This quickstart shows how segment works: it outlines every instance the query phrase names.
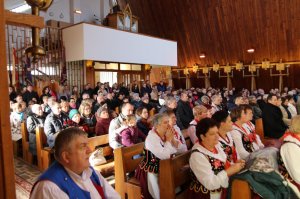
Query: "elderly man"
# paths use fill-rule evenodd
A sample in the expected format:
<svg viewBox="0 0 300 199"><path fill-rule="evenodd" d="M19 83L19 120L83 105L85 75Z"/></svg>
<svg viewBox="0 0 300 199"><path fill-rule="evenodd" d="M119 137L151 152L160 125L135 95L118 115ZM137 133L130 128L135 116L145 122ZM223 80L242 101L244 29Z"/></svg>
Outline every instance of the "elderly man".
<svg viewBox="0 0 300 199"><path fill-rule="evenodd" d="M44 124L45 119L43 115L43 111L41 105L37 104L33 104L31 108L32 114L27 118L26 123L27 130L29 133L29 150L31 154L35 156L37 155L36 148L36 128L39 126L43 126Z"/></svg>
<svg viewBox="0 0 300 199"><path fill-rule="evenodd" d="M173 110L175 112L176 107L177 109L177 102L175 97L171 96L167 96L165 100L165 104L163 105L159 111L159 113L163 113L168 110Z"/></svg>
<svg viewBox="0 0 300 199"><path fill-rule="evenodd" d="M76 198L99 199L103 198L108 199L119 199L120 197L117 193L102 176L99 172L95 171L89 164L89 154L92 152L88 145L87 133L75 127L66 129L59 133L55 141L55 152L54 156L57 161L43 173L33 187L32 193L30 198L35 199L35 198L40 199L61 199Z"/></svg>
<svg viewBox="0 0 300 199"><path fill-rule="evenodd" d="M47 115L44 126L44 131L47 137L47 142L50 148L51 146L51 149L54 145L54 141L57 134L57 133L63 129L63 119L61 115L61 107L59 103L55 102L53 102L51 106L51 110L52 112L48 115Z"/></svg>
<svg viewBox="0 0 300 199"><path fill-rule="evenodd" d="M118 117L117 117L111 121L109 128L109 145L114 149L115 149L122 146L123 145L119 142L118 141L118 134L127 126L122 126L124 119L126 119L128 115L133 114L133 112L134 108L132 104L128 103L123 103L121 107L121 112Z"/></svg>
<svg viewBox="0 0 300 199"><path fill-rule="evenodd" d="M222 106L221 105L222 101L222 97L218 94L217 94L215 95L214 95L211 97L212 103L211 105L212 107L211 113L213 114L218 111L222 110Z"/></svg>
<svg viewBox="0 0 300 199"><path fill-rule="evenodd" d="M182 92L180 96L180 101L179 99L177 108L176 112L177 124L179 126L180 130L186 129L188 128L190 123L194 118L192 109L190 105L189 100L187 93L183 92Z"/></svg>

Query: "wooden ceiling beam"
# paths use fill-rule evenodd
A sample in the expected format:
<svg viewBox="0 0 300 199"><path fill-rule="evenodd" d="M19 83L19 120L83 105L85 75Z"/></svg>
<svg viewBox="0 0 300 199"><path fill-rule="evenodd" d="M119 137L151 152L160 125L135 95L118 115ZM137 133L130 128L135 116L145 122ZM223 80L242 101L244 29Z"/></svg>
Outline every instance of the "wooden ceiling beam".
<svg viewBox="0 0 300 199"><path fill-rule="evenodd" d="M16 13L5 10L5 23L8 24L20 26L26 26L40 28L40 29L44 28L45 24L44 22L44 18L42 17L29 14Z"/></svg>

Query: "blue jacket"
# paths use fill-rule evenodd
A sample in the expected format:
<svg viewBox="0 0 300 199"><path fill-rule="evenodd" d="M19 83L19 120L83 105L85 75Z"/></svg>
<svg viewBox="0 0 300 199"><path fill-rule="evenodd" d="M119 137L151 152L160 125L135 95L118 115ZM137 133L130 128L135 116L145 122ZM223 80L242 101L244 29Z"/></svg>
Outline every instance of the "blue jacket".
<svg viewBox="0 0 300 199"><path fill-rule="evenodd" d="M68 195L70 199L90 199L90 193L86 191L81 189L72 179L64 168L60 163L56 162L54 162L49 168L46 172L41 175L38 180L35 184L36 185L39 181L48 180L54 183L63 191ZM93 168L92 170L93 170L92 174L90 178L92 182L98 185L101 185L100 180Z"/></svg>

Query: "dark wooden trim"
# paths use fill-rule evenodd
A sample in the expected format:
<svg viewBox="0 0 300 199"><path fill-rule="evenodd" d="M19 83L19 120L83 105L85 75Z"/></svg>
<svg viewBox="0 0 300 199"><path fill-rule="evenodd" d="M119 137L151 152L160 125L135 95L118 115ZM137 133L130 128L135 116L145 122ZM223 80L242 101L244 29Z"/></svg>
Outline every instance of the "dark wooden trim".
<svg viewBox="0 0 300 199"><path fill-rule="evenodd" d="M36 16L29 14L16 13L5 10L5 23L8 24L20 26L27 26L41 28L41 29L45 27L44 18L39 16Z"/></svg>
<svg viewBox="0 0 300 199"><path fill-rule="evenodd" d="M13 160L13 148L11 136L10 124L9 115L10 111L9 110L8 87L8 78L7 74L6 61L5 32L5 28L4 1L0 0L0 28L1 32L0 37L0 55L1 59L0 60L0 94L1 98L0 103L0 198L4 198L13 199L16 197L15 192L15 182Z"/></svg>

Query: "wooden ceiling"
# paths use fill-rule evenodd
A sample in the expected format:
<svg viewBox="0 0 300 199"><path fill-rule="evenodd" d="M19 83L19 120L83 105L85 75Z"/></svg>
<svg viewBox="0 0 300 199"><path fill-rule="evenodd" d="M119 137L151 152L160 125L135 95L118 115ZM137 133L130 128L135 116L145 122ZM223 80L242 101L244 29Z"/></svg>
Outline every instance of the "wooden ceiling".
<svg viewBox="0 0 300 199"><path fill-rule="evenodd" d="M140 18L139 28L139 32L168 39L175 40L178 42L178 67L192 66L196 63L203 65L207 64L211 65L216 61L222 65L228 63L235 64L238 60L248 64L253 60L258 63L265 59L276 62L282 59L285 61L300 61L300 0L120 0L119 3L123 8L126 2L130 4L133 14ZM252 54L247 53L248 48L254 48L255 52ZM199 58L201 53L205 53L206 58L202 59Z"/></svg>

